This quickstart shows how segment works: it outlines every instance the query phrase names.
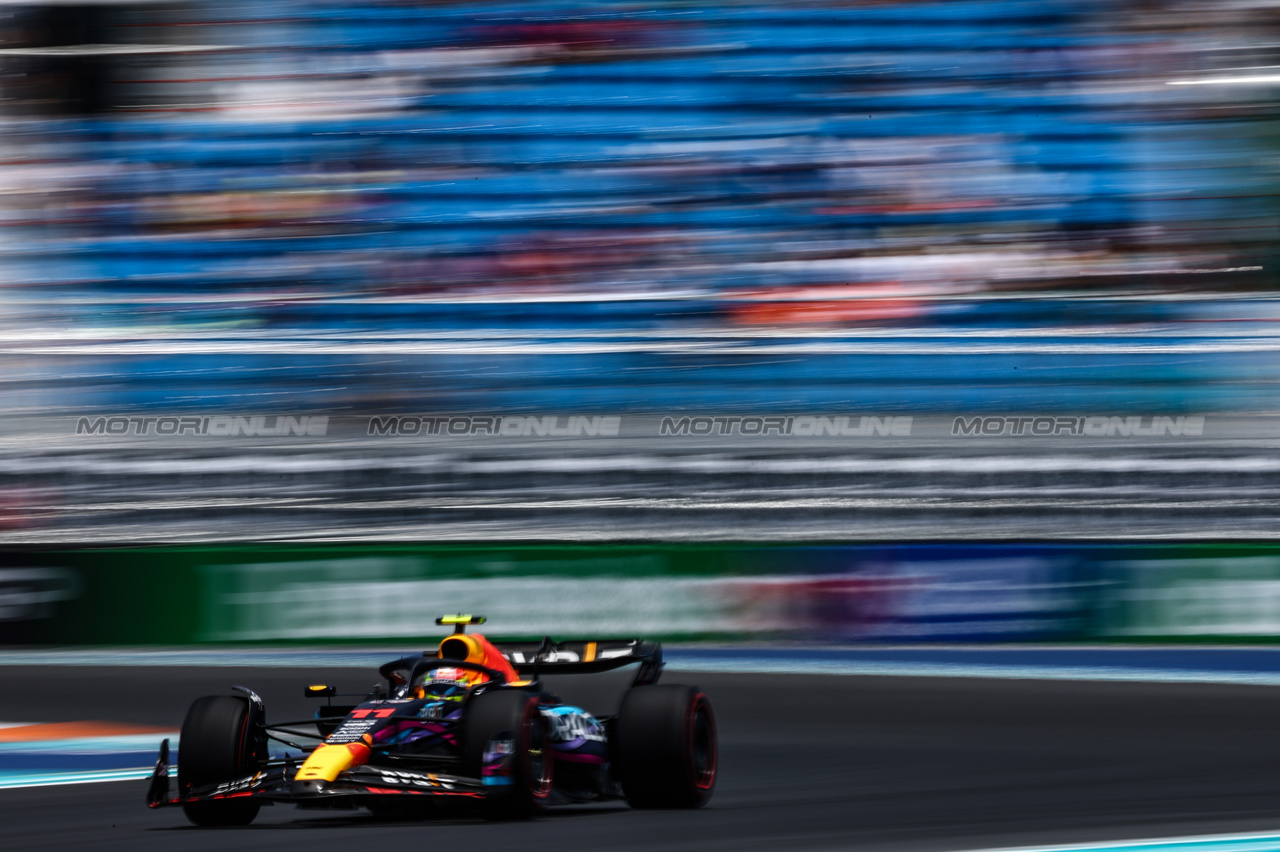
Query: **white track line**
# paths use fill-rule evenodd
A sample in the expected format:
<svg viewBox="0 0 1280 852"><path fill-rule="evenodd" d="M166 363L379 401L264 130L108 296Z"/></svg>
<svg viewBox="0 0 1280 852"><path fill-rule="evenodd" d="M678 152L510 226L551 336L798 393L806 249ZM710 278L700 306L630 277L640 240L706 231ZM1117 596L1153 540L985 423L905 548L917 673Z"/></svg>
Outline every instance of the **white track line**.
<svg viewBox="0 0 1280 852"><path fill-rule="evenodd" d="M1234 852L1262 852L1280 849L1280 832L1209 835L1195 835L1098 842L1079 844L989 848L963 851L968 852L1093 852L1097 850L1137 850L1173 847L1190 851L1202 846L1211 846Z"/></svg>
<svg viewBox="0 0 1280 852"><path fill-rule="evenodd" d="M49 774L7 777L0 772L0 789L11 789L68 785L140 780L149 778L153 772L153 768L113 770L97 772Z"/></svg>

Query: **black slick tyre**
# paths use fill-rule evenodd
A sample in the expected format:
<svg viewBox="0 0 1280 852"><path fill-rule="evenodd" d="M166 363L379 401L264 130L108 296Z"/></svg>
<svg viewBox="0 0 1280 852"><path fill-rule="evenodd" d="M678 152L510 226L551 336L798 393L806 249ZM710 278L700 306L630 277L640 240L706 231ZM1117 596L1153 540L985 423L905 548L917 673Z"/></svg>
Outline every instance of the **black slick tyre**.
<svg viewBox="0 0 1280 852"><path fill-rule="evenodd" d="M708 696L695 686L669 685L650 685L632 688L624 695L615 729L614 766L628 803L637 808L699 808L706 804L713 794L716 780L718 755L715 719Z"/></svg>
<svg viewBox="0 0 1280 852"><path fill-rule="evenodd" d="M180 794L185 796L193 788L237 780L253 774L262 755L257 754L259 737L252 724L250 703L247 699L234 696L206 696L196 700L189 709L181 729L178 758L178 783ZM234 798L225 800L187 803L182 806L188 821L200 826L227 826L248 825L261 809L258 801Z"/></svg>
<svg viewBox="0 0 1280 852"><path fill-rule="evenodd" d="M538 696L527 691L511 689L483 693L471 699L466 715L462 761L462 775L482 779L485 766L485 755L495 743L510 754L507 773L488 777L483 812L486 818L498 820L531 818L544 812L550 798L553 780L553 761L546 725L538 708Z"/></svg>

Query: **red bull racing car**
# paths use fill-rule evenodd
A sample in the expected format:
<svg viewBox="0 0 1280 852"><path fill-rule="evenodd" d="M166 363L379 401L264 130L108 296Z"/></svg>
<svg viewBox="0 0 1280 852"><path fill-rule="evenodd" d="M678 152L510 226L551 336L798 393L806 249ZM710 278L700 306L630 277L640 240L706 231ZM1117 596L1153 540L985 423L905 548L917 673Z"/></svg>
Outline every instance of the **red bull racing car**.
<svg viewBox="0 0 1280 852"><path fill-rule="evenodd" d="M384 681L355 705L325 704L312 719L267 723L263 702L251 689L235 687L239 694L202 697L193 703L182 726L176 797L171 794L168 741L164 740L146 797L149 807L181 806L190 821L203 827L251 823L263 804L293 803L303 807L367 807L375 812L405 813L424 803L450 799L474 800L488 818L528 818L551 805L622 799L639 808L698 808L711 799L717 775L716 725L710 701L696 686L657 685L664 665L660 644L635 639L504 644L502 649L465 626L484 622L481 616L457 615L436 620L456 629L432 651L388 662L378 669ZM595 716L544 691L539 678L542 674L596 673L638 663L637 672L615 716ZM280 742L306 755L269 757L269 742ZM333 699L334 687L313 684L306 695ZM313 746L297 743L305 737L321 741Z"/></svg>

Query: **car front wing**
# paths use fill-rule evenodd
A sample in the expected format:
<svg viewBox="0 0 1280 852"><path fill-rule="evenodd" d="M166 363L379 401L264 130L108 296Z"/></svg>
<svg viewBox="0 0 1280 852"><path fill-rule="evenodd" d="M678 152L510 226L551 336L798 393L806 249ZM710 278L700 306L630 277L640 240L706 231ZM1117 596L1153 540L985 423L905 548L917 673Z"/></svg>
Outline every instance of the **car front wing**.
<svg viewBox="0 0 1280 852"><path fill-rule="evenodd" d="M473 779L441 773L366 765L350 769L322 788L302 791L295 788L294 777L301 763L294 759L272 760L252 775L222 783L193 788L185 795L171 796L168 739L161 743L160 754L149 784L147 803L151 808L181 805L189 803L251 798L271 802L314 804L346 798L398 796L425 796L482 799L490 788L480 779Z"/></svg>

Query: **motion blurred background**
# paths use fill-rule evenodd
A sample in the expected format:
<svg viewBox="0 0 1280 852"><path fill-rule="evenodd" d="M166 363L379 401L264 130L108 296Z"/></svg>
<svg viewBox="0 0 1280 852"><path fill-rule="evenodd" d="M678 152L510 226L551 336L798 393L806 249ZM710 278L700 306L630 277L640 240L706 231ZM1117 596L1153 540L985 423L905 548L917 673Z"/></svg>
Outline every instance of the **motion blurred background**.
<svg viewBox="0 0 1280 852"><path fill-rule="evenodd" d="M544 601L526 635L608 601L664 635L779 635L803 613L825 638L1265 636L1280 628L1278 449L1280 4L1271 0L851 0L847 2L457 2L226 0L210 2L3 4L0 25L0 541L13 548L0 578L0 632L50 642L78 617L80 641L214 641L361 638L361 624L397 624L377 636L419 635L435 604L404 610L400 600L471 601L476 589ZM126 602L170 582L171 632L144 633ZM363 587L372 603L345 627L322 631ZM122 600L109 625L86 615L105 594ZM602 543L546 552L531 541Z"/></svg>

